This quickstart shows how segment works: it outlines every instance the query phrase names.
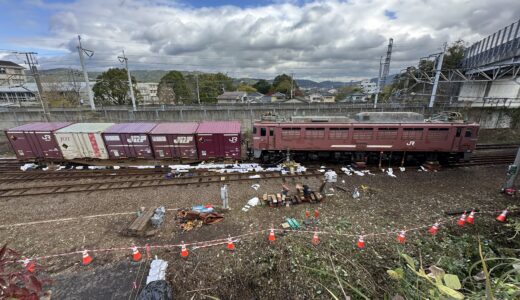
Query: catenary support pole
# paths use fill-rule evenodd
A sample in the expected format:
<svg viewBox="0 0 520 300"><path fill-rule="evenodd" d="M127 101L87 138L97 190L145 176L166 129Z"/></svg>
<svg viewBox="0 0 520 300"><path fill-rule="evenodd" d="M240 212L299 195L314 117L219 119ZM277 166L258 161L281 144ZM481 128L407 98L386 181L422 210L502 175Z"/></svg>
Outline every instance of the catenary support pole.
<svg viewBox="0 0 520 300"><path fill-rule="evenodd" d="M85 54L90 57L94 54L94 52L90 50L82 48L81 39L80 35L78 35L78 41L79 43L77 48L78 50L81 65L85 81L87 94L91 108L91 110L96 110L96 109L91 88L90 89L90 84L87 71L85 67L84 58L84 54Z"/></svg>
<svg viewBox="0 0 520 300"><path fill-rule="evenodd" d="M445 43L444 47L443 52L439 54L436 65L435 76L432 92L429 104L429 108L433 108L435 100L436 100L436 96L439 80L440 75L442 67L444 57L446 50L447 44Z"/></svg>

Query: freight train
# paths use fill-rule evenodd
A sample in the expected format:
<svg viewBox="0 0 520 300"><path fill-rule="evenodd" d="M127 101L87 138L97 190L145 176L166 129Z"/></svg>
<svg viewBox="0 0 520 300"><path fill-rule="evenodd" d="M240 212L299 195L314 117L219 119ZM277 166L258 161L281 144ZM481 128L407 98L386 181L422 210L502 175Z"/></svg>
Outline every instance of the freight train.
<svg viewBox="0 0 520 300"><path fill-rule="evenodd" d="M419 162L430 161L468 160L471 154L475 150L479 127L477 123L455 122L426 122L422 119L404 121L400 119L385 119L377 121L370 119L373 114L364 113L359 120L307 119L289 121L272 119L260 120L253 123L250 147L246 152L255 159L271 163L290 157L299 161L305 161L368 162L379 159L405 161L412 159ZM62 122L32 123L9 129L5 133L15 154L20 161L36 161L115 162L141 160L178 161L191 162L213 160L244 160L242 148L243 137L240 122L236 121L206 121L202 122L148 123L66 123Z"/></svg>

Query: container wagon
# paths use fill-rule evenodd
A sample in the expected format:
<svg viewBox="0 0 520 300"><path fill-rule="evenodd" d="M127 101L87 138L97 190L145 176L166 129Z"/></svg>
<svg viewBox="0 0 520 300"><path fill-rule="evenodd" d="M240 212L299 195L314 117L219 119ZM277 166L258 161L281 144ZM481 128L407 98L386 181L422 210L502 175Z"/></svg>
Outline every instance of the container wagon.
<svg viewBox="0 0 520 300"><path fill-rule="evenodd" d="M70 125L73 123L67 122L35 122L12 128L6 131L6 135L9 141L11 147L20 161L35 160L62 160L63 156L54 135L55 131Z"/></svg>
<svg viewBox="0 0 520 300"><path fill-rule="evenodd" d="M125 159L154 159L152 148L148 135L157 124L155 123L122 123L120 124L116 124L105 130L102 134L108 153L110 159L116 160Z"/></svg>
<svg viewBox="0 0 520 300"><path fill-rule="evenodd" d="M198 156L200 160L215 159L223 158L224 159L241 159L241 125L239 121L207 121L199 124L196 134L197 142Z"/></svg>
<svg viewBox="0 0 520 300"><path fill-rule="evenodd" d="M64 159L68 160L81 159L108 159L109 157L101 134L106 129L114 125L114 123L77 123L58 130L54 133L55 137L63 155Z"/></svg>
<svg viewBox="0 0 520 300"><path fill-rule="evenodd" d="M197 160L198 158L197 147L195 137L198 126L198 123L194 122L177 122L173 123L159 123L149 134L155 158L158 159L180 159Z"/></svg>

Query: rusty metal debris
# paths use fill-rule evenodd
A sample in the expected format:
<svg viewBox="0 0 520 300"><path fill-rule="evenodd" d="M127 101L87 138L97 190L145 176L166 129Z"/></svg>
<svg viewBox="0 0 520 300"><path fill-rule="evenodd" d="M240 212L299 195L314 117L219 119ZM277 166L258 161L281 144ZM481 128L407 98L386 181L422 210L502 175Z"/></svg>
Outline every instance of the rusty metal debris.
<svg viewBox="0 0 520 300"><path fill-rule="evenodd" d="M193 228L197 228L202 226L203 224L207 225L211 225L220 222L224 220L224 215L219 213L213 212L201 212L190 210L186 210L182 209L177 212L177 219L180 224L180 228L186 231L192 230Z"/></svg>

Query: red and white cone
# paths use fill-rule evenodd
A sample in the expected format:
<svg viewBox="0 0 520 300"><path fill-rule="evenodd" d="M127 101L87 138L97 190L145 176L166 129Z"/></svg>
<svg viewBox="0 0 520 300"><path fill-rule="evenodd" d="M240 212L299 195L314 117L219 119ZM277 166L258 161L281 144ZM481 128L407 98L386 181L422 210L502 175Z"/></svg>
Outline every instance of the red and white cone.
<svg viewBox="0 0 520 300"><path fill-rule="evenodd" d="M132 260L135 262L139 262L141 260L142 256L137 247L135 246L136 245L132 246Z"/></svg>
<svg viewBox="0 0 520 300"><path fill-rule="evenodd" d="M398 234L397 239L399 243L404 244L406 241L406 234L404 230L403 230Z"/></svg>
<svg viewBox="0 0 520 300"><path fill-rule="evenodd" d="M359 236L358 243L357 241L357 246L359 249L363 249L365 246L364 238L363 236Z"/></svg>
<svg viewBox="0 0 520 300"><path fill-rule="evenodd" d="M496 220L500 222L505 222L507 217L507 213L508 213L507 209L505 210L503 210L501 214L498 216L497 216Z"/></svg>
<svg viewBox="0 0 520 300"><path fill-rule="evenodd" d="M22 262L23 266L28 272L33 273L35 272L35 267L36 267L35 263L28 259L29 258L24 258Z"/></svg>
<svg viewBox="0 0 520 300"><path fill-rule="evenodd" d="M276 240L274 230L274 228L271 228L270 231L268 238L269 242L274 242Z"/></svg>
<svg viewBox="0 0 520 300"><path fill-rule="evenodd" d="M318 231L315 231L312 239L311 242L314 246L318 245L320 242L317 232Z"/></svg>
<svg viewBox="0 0 520 300"><path fill-rule="evenodd" d="M317 219L319 216L319 210L317 209L315 209L314 213L314 217Z"/></svg>
<svg viewBox="0 0 520 300"><path fill-rule="evenodd" d="M310 218L310 210L307 208L305 212L305 217L306 219Z"/></svg>
<svg viewBox="0 0 520 300"><path fill-rule="evenodd" d="M187 258L189 254L187 249L184 243L185 242L182 242L181 251L181 257L186 258Z"/></svg>
<svg viewBox="0 0 520 300"><path fill-rule="evenodd" d="M235 250L235 246L232 239L231 238L230 236L228 239L227 248L228 250L233 251Z"/></svg>
<svg viewBox="0 0 520 300"><path fill-rule="evenodd" d="M431 235L436 235L439 229L440 225L437 221L436 223L434 223L428 231Z"/></svg>
<svg viewBox="0 0 520 300"><path fill-rule="evenodd" d="M475 213L474 210L472 210L466 220L467 223L470 224L474 224L475 217Z"/></svg>
<svg viewBox="0 0 520 300"><path fill-rule="evenodd" d="M466 221L466 212L464 212L461 216L457 222L457 225L461 227L463 227Z"/></svg>
<svg viewBox="0 0 520 300"><path fill-rule="evenodd" d="M87 250L83 250L82 255L82 264L85 265L89 265L92 261L93 259L89 254Z"/></svg>

